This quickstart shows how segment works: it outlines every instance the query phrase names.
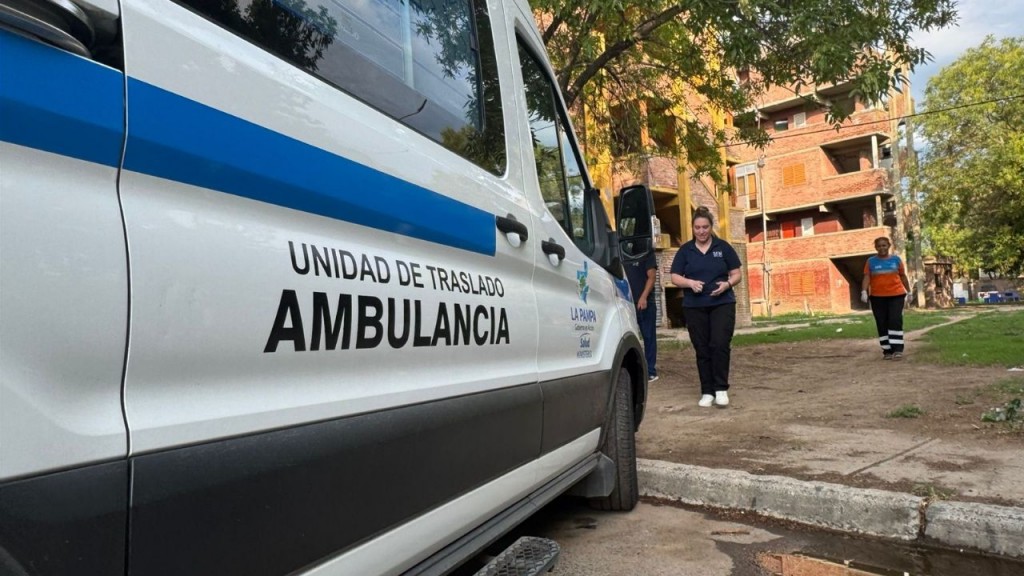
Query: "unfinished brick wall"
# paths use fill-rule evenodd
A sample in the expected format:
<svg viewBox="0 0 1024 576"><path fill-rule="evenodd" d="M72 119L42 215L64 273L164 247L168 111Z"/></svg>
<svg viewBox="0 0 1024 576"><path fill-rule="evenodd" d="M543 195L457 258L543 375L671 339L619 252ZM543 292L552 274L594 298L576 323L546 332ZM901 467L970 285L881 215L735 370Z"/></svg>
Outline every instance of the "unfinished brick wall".
<svg viewBox="0 0 1024 576"><path fill-rule="evenodd" d="M769 299L772 304L772 314L799 313L816 313L827 312L840 313L850 311L854 303L850 283L829 259L819 259L796 263L782 263L773 265L770 275L771 287ZM749 266L749 281L751 308L755 315L767 315L767 307L763 298L764 276L763 267L759 264Z"/></svg>
<svg viewBox="0 0 1024 576"><path fill-rule="evenodd" d="M874 253L873 242L876 237L888 235L888 227L875 227L847 231L825 235L819 235L768 241L767 246L769 261L774 265L779 262L826 258L835 258ZM752 242L747 245L750 262L760 264L763 260L763 242Z"/></svg>

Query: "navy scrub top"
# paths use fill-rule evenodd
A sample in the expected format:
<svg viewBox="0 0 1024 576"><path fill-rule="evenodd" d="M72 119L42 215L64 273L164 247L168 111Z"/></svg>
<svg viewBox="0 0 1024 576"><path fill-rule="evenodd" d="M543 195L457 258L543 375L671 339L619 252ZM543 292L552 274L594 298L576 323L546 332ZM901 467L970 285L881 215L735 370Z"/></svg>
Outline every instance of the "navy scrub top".
<svg viewBox="0 0 1024 576"><path fill-rule="evenodd" d="M676 254L671 266L671 273L704 282L705 288L699 295L688 288L683 288L683 307L706 307L737 302L732 288L717 296L710 296L718 281L728 281L729 271L741 267L741 262L735 250L727 242L713 235L706 253L702 253L697 247L694 239L685 243Z"/></svg>
<svg viewBox="0 0 1024 576"><path fill-rule="evenodd" d="M628 281L631 289L633 301L637 302L640 295L642 293L647 281L647 270L652 269L657 269L656 255L652 252L648 257L640 260L628 262L624 265ZM648 296L648 303L653 302L655 290L653 288Z"/></svg>

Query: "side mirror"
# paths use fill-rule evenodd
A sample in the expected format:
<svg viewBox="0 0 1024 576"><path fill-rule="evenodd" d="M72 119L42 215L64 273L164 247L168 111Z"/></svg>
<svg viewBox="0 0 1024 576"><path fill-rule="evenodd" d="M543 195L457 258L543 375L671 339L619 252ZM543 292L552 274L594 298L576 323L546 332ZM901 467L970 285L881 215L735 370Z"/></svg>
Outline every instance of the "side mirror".
<svg viewBox="0 0 1024 576"><path fill-rule="evenodd" d="M654 214L653 196L646 185L635 185L620 189L616 218L620 249L624 259L628 261L641 259L649 255L654 250L652 218Z"/></svg>

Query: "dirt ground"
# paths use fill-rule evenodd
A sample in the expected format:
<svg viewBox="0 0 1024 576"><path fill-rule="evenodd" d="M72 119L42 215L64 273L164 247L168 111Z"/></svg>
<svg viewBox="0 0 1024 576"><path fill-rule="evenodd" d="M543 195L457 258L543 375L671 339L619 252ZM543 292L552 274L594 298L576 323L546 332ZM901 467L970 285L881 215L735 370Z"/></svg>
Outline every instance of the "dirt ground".
<svg viewBox="0 0 1024 576"><path fill-rule="evenodd" d="M980 414L1008 399L991 385L1021 373L1008 373L1006 368L968 368L941 366L915 361L914 350L922 331L908 333L907 354L903 361L883 361L875 340L838 340L744 346L733 349L730 382L731 406L724 408L698 408L699 386L692 347L659 353L658 368L660 379L650 385L646 415L637 436L638 456L714 468L731 468L758 474L773 474L873 488L914 492L921 482L864 473L851 463L868 454L882 437L913 443L930 442L1009 453L1024 447L1024 433L1010 431L1005 423L982 423ZM933 458L927 464L932 473L987 464L979 457L972 463L969 449L967 458ZM808 466L802 453L813 445L831 444L836 465ZM905 404L918 406L925 414L916 418L897 418L885 416ZM1009 500L980 492L974 499L999 503ZM873 458L865 458L869 468Z"/></svg>

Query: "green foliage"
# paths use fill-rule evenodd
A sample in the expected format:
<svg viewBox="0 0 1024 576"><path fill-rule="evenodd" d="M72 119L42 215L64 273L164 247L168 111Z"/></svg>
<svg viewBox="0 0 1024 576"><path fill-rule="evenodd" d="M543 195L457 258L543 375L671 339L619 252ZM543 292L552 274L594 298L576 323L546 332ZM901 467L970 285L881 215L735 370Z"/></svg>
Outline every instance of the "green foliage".
<svg viewBox="0 0 1024 576"><path fill-rule="evenodd" d="M721 178L719 147L726 139L725 131L712 128L710 109L738 113L751 109L754 98L768 86L816 85L852 81L855 95L874 102L904 80L903 74L930 59L928 53L912 44L911 32L945 27L956 21L955 0L803 0L797 3L774 0L744 0L733 2L649 0L531 0L566 103L631 102L667 94L664 79L683 81L704 103L690 102L675 143L699 172ZM737 140L767 142L767 134L755 124L737 117ZM741 85L735 81L734 70L757 70L758 79ZM829 117L838 123L849 113L834 105Z"/></svg>
<svg viewBox="0 0 1024 576"><path fill-rule="evenodd" d="M963 270L987 269L1008 274L1024 273L1024 37L996 40L989 36L980 46L968 50L962 57L943 69L929 81L918 122L929 147L920 164L915 186L924 196L925 231L935 252L954 257Z"/></svg>
<svg viewBox="0 0 1024 576"><path fill-rule="evenodd" d="M922 337L924 346L917 356L922 360L951 365L993 365L1011 368L1020 365L1024 348L1024 311L1007 311L997 310L952 324L935 328Z"/></svg>
<svg viewBox="0 0 1024 576"><path fill-rule="evenodd" d="M923 415L924 411L920 408L914 405L904 405L886 414L886 418L917 418Z"/></svg>
<svg viewBox="0 0 1024 576"><path fill-rule="evenodd" d="M1021 398L1015 398L1002 406L994 408L983 413L981 420L985 422L1015 422L1021 420L1024 413L1022 411Z"/></svg>
<svg viewBox="0 0 1024 576"><path fill-rule="evenodd" d="M914 486L911 491L912 494L921 497L926 498L932 501L937 501L948 500L957 495L956 491L940 487L930 483L921 483Z"/></svg>

